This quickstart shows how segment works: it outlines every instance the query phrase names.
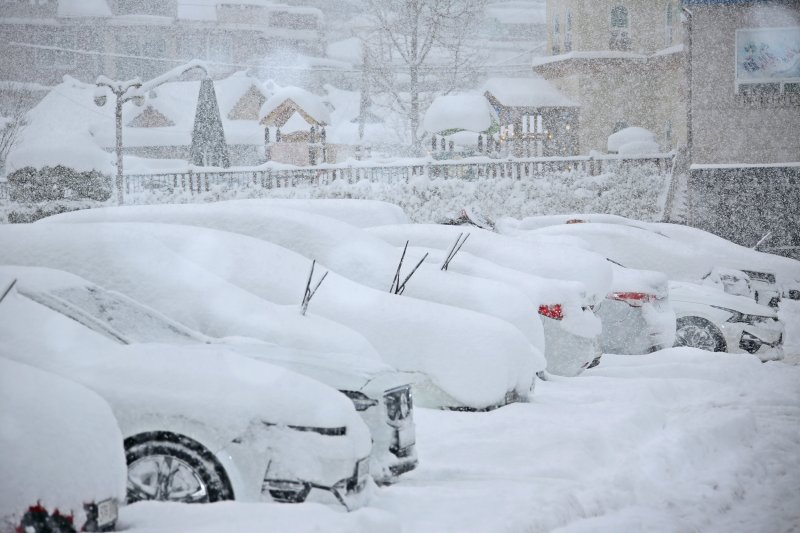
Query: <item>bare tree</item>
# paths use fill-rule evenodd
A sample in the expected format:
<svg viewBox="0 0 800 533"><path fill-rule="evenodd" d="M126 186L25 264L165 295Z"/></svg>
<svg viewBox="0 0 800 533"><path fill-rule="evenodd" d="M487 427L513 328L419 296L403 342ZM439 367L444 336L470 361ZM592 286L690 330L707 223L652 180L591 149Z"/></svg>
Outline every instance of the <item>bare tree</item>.
<svg viewBox="0 0 800 533"><path fill-rule="evenodd" d="M20 139L20 135L27 124L25 116L30 107L32 95L30 90L14 87L7 83L0 86L0 92L3 96L0 106L0 170L4 169L7 156Z"/></svg>
<svg viewBox="0 0 800 533"><path fill-rule="evenodd" d="M486 0L367 0L368 13L374 22L371 32L362 36L365 53L364 69L368 69L369 81L386 97L382 102L407 120L412 148L419 152L424 137L419 130L423 99L437 92L450 92L469 75L476 62L476 55L469 45L477 23L483 13Z"/></svg>

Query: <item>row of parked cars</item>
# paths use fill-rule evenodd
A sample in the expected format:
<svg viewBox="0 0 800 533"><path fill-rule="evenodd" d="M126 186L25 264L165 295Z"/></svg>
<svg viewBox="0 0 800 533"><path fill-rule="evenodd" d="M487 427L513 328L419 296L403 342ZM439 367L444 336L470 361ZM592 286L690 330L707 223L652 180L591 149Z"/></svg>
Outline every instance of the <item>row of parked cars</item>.
<svg viewBox="0 0 800 533"><path fill-rule="evenodd" d="M199 205L135 206L87 210L60 215L33 224L0 226L0 360L5 393L15 396L14 404L3 401L3 427L22 428L10 438L0 474L32 489L3 501L0 517L13 526L61 520L88 531L114 528L118 503L145 500L204 502L227 500L298 502L316 500L354 508L364 504L373 482L388 484L418 465L413 406L480 412L530 398L538 375L573 376L599 363L602 353L644 354L675 344L753 353L763 360L782 358L783 329L773 309L757 302L791 295L800 277L796 262L782 263L767 254L748 255L724 240L716 256L692 247L697 236L682 229L601 216L545 217L499 221L495 230L469 225L410 224L399 208L378 202L248 200ZM58 462L32 485L25 470L41 456ZM71 474L88 478L84 489L59 492ZM35 409L43 431L31 431L27 409ZM773 275L774 284L758 285L756 273ZM22 396L4 382L29 384ZM105 451L78 461L82 452L100 447ZM745 273L732 258L741 258L751 271Z"/></svg>

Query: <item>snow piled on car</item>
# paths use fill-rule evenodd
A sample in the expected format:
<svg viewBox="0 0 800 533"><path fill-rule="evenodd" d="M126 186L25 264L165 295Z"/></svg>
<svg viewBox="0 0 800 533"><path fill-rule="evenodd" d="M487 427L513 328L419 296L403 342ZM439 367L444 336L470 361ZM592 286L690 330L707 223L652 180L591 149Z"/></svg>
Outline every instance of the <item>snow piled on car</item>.
<svg viewBox="0 0 800 533"><path fill-rule="evenodd" d="M4 335L0 337L0 447L0 531L13 530L29 507L40 504L51 513L57 509L63 514L74 514L78 528L85 523L84 502L98 503L109 498L125 501L126 466L120 430L108 404L96 394L78 384L50 373L1 357L11 350Z"/></svg>

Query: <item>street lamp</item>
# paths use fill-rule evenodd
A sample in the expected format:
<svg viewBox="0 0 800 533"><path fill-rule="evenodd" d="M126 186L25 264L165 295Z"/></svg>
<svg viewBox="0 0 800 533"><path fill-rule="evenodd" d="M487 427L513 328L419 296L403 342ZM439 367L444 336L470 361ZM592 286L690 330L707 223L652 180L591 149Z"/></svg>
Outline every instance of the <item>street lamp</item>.
<svg viewBox="0 0 800 533"><path fill-rule="evenodd" d="M199 68L208 76L208 69L202 61L194 60L146 82L142 82L137 78L126 81L114 81L102 75L97 78L94 101L97 106L102 107L106 104L107 98L104 89L108 89L115 97L115 121L116 130L115 149L117 160L116 185L119 206L123 204L123 162L122 139L122 104L132 100L136 106L142 106L145 101L145 95L156 87L178 77L192 69Z"/></svg>

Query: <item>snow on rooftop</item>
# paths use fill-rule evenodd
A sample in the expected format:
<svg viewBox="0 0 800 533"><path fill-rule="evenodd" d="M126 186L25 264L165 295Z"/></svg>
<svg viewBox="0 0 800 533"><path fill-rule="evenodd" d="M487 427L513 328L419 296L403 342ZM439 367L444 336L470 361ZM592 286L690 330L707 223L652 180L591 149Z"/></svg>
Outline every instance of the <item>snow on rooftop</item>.
<svg viewBox="0 0 800 533"><path fill-rule="evenodd" d="M94 169L109 173L113 171L112 162L113 157L98 146L90 133L90 128L96 123L108 123L113 135L114 122L113 103L108 103L102 108L95 105L93 100L95 86L82 83L65 75L63 82L47 93L40 103L26 114L28 124L21 134L20 141L9 154L7 160L7 168L8 172L27 166L41 167L61 164L82 171Z"/></svg>
<svg viewBox="0 0 800 533"><path fill-rule="evenodd" d="M293 86L287 86L277 91L265 102L260 111L259 118L262 119L271 113L287 100L291 100L296 104L306 113L319 123L330 124L330 112L323 102L322 98L302 88Z"/></svg>
<svg viewBox="0 0 800 533"><path fill-rule="evenodd" d="M492 94L501 104L507 107L562 107L579 105L561 93L558 89L543 78L491 78L484 85L483 90Z"/></svg>
<svg viewBox="0 0 800 533"><path fill-rule="evenodd" d="M105 0L58 0L57 16L65 18L80 17L111 17L112 14Z"/></svg>
<svg viewBox="0 0 800 533"><path fill-rule="evenodd" d="M360 64L362 60L362 46L361 39L356 37L349 38L333 42L328 45L326 51L327 56L338 60L345 61L352 64Z"/></svg>
<svg viewBox="0 0 800 533"><path fill-rule="evenodd" d="M437 97L425 113L423 124L426 131L433 133L438 133L446 130L457 129L475 132L481 132L486 130L490 127L492 122L491 112L488 102L484 96L474 93L462 93L460 94L442 95Z"/></svg>

